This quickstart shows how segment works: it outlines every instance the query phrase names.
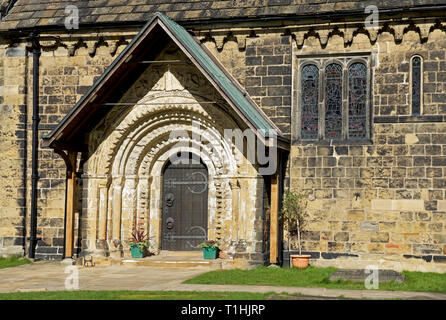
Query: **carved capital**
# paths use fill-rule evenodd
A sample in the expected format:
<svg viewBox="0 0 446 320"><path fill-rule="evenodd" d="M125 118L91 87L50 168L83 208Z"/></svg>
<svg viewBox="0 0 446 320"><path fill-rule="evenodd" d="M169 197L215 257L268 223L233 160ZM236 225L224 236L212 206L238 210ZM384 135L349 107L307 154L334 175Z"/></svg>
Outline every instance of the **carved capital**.
<svg viewBox="0 0 446 320"><path fill-rule="evenodd" d="M232 190L236 190L240 189L240 184L238 179L236 178L234 178L229 181L229 182L231 189Z"/></svg>

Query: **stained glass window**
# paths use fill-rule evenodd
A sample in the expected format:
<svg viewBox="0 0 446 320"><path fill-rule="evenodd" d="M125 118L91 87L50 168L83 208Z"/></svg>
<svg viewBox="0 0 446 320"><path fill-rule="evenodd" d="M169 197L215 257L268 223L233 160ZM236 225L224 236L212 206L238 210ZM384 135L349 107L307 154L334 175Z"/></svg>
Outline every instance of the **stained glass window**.
<svg viewBox="0 0 446 320"><path fill-rule="evenodd" d="M349 78L349 138L356 139L362 139L366 137L366 115L367 109L366 105L367 101L367 66L363 63L353 63L349 68L348 74Z"/></svg>
<svg viewBox="0 0 446 320"><path fill-rule="evenodd" d="M416 56L412 60L412 114L415 115L420 115L421 109L421 62L422 62L421 58Z"/></svg>
<svg viewBox="0 0 446 320"><path fill-rule="evenodd" d="M338 64L334 63L327 66L325 70L325 137L328 139L338 139L342 137L342 67Z"/></svg>
<svg viewBox="0 0 446 320"><path fill-rule="evenodd" d="M301 134L303 139L318 139L318 90L319 72L318 68L314 65L307 65L302 69L301 82L301 89L302 93L301 97L302 101L301 103L302 107L301 111L302 121L302 127Z"/></svg>

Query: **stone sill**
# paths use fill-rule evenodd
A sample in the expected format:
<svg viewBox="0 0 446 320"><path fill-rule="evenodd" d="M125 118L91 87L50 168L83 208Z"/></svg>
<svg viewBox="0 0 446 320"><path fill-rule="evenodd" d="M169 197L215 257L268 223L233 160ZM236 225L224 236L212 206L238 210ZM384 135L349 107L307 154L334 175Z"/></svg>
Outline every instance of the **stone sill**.
<svg viewBox="0 0 446 320"><path fill-rule="evenodd" d="M446 122L446 116L444 115L425 115L423 116L384 116L374 117L374 123L419 123L440 122Z"/></svg>
<svg viewBox="0 0 446 320"><path fill-rule="evenodd" d="M296 139L298 140L293 140L292 145L293 146L312 146L310 145L319 146L332 146L353 145L373 145L373 141L368 139L356 140L347 140L343 139L339 140L304 140Z"/></svg>

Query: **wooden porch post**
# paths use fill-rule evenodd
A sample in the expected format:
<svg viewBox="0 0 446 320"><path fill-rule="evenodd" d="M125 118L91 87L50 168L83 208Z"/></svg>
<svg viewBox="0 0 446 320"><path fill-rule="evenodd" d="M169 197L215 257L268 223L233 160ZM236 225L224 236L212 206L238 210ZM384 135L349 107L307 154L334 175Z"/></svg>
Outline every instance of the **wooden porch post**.
<svg viewBox="0 0 446 320"><path fill-rule="evenodd" d="M278 245L279 223L278 219L279 217L279 172L276 172L271 178L271 194L270 201L271 199L270 220L270 264L278 264Z"/></svg>
<svg viewBox="0 0 446 320"><path fill-rule="evenodd" d="M73 257L74 249L74 217L75 219L74 211L75 207L76 181L76 167L77 151L68 151L68 160L70 165L69 169L67 165L67 189L66 210L65 231L66 229L65 240L65 258L68 259Z"/></svg>

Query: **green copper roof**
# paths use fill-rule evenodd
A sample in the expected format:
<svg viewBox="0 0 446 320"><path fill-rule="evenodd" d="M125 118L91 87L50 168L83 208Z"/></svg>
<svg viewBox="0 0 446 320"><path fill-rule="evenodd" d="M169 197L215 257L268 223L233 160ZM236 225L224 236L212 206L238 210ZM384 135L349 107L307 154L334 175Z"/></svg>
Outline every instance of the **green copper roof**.
<svg viewBox="0 0 446 320"><path fill-rule="evenodd" d="M157 12L144 27L106 70L103 74L54 129L50 134L43 135L43 139L51 139L63 125L66 122L94 91L99 84L104 80L122 58L133 48L135 43L141 38L156 19L160 20L162 25L166 27L173 36L196 61L201 66L211 79L213 79L217 85L251 124L254 128L259 130L263 136L268 137L268 130L275 130L280 138L282 134L280 131L263 113L247 96L230 78L213 60L200 45L183 27L171 20L161 13Z"/></svg>

